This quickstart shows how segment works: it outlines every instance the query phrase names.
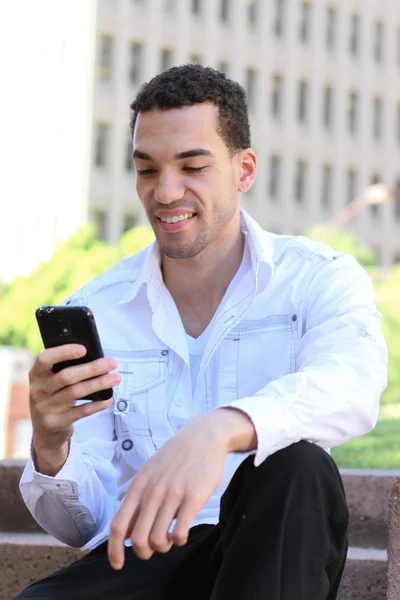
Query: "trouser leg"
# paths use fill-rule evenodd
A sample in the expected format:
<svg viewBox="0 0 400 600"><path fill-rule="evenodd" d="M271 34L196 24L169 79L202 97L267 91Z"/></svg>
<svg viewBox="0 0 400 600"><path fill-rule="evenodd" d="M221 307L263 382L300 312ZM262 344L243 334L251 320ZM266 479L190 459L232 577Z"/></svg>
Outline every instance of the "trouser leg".
<svg viewBox="0 0 400 600"><path fill-rule="evenodd" d="M14 600L165 600L165 586L168 579L181 563L187 554L192 553L209 529L217 529L211 525L191 528L188 544L183 547L175 547L166 554L155 553L149 561L143 561L137 558L131 547L125 548L125 567L119 571L113 570L108 562L106 542L81 559L43 579L31 585L19 594Z"/></svg>
<svg viewBox="0 0 400 600"><path fill-rule="evenodd" d="M322 449L308 442L300 442L272 455L255 469L252 456L245 460L236 472L221 500L220 523L222 535L222 560L213 589L211 600L308 600L335 600L347 555L347 536L348 510L341 478L333 459Z"/></svg>

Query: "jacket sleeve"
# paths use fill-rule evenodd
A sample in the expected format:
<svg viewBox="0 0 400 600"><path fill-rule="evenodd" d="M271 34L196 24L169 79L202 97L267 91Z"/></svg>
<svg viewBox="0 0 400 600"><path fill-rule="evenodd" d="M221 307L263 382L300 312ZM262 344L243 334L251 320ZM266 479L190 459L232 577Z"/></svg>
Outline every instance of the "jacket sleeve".
<svg viewBox="0 0 400 600"><path fill-rule="evenodd" d="M29 457L20 482L20 490L25 503L34 518L44 530L71 547L94 547L106 538L110 520L114 512L117 495L117 483L119 476L119 468L116 455L117 451L117 443L115 438L113 408L110 408L85 418L75 423L67 461L55 477L46 476L36 471L33 456ZM80 299L73 298L67 300L69 304L80 304Z"/></svg>
<svg viewBox="0 0 400 600"><path fill-rule="evenodd" d="M375 305L375 295L370 277L354 258L348 255L341 255L335 260L323 264L313 277L303 299L303 333L298 346L296 372L284 376L270 383L251 397L242 398L226 405L241 410L249 416L255 428L258 440L255 462L256 467L273 453L301 440L307 440L325 448L336 446L372 430L377 422L381 394L387 385L387 348L380 326L381 316Z"/></svg>

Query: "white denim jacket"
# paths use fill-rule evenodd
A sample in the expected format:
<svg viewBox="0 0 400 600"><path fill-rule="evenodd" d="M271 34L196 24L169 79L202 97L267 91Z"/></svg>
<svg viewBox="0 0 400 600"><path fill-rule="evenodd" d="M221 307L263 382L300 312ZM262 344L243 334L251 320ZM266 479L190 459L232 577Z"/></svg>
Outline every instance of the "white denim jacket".
<svg viewBox="0 0 400 600"><path fill-rule="evenodd" d="M301 440L307 440L327 449L372 430L377 420L380 396L387 383L387 348L380 329L381 315L376 311L370 278L354 258L302 237L275 235L264 230L242 210L242 228L247 234L252 266L227 302L221 306L202 357L196 388L192 390L186 336L178 311L162 280L158 245L154 243L138 254L125 259L87 284L68 299L67 303L88 305L94 313L105 354L116 358L123 381L115 388L113 407L77 422L67 461L55 478L36 473L32 458L28 461L20 483L22 496L36 521L52 535L71 546L92 548L108 538L109 524L134 474L192 416L227 405L241 409L251 418L257 434L258 446L254 453L256 467L273 453ZM218 522L220 498L237 467L248 454L229 454L219 487L199 514L194 524Z"/></svg>

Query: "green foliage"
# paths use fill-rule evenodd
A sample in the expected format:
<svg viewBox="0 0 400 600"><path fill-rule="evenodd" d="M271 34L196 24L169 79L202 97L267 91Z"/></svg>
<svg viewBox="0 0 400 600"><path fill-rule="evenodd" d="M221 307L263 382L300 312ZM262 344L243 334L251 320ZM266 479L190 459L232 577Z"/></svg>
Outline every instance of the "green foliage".
<svg viewBox="0 0 400 600"><path fill-rule="evenodd" d="M315 226L308 229L304 234L306 236L317 241L325 243L333 248L337 251L347 253L353 255L362 266L366 267L371 267L377 264L377 256L375 251L371 248L365 245L354 235L345 231L331 228L325 229L320 226Z"/></svg>
<svg viewBox="0 0 400 600"><path fill-rule="evenodd" d="M59 304L71 293L97 275L109 268L121 258L137 252L153 239L152 231L147 227L137 227L124 234L118 246L112 246L96 238L94 226L90 224L83 227L60 246L50 260L42 263L28 277L20 277L4 289L0 299L0 345L5 345L29 348L34 355L43 348L34 313L38 306L48 304Z"/></svg>
<svg viewBox="0 0 400 600"><path fill-rule="evenodd" d="M340 468L362 468L385 469L398 469L400 464L400 442L399 437L400 423L400 419L384 419L380 420L374 430L368 434L354 439L342 445L332 449L332 455Z"/></svg>
<svg viewBox="0 0 400 600"><path fill-rule="evenodd" d="M400 266L396 265L386 272L378 269L369 271L373 280L377 298L377 306L382 314L382 329L388 345L389 353L389 378L388 387L382 395L382 404L392 404L400 401L400 313L398 309L398 305L400 300Z"/></svg>

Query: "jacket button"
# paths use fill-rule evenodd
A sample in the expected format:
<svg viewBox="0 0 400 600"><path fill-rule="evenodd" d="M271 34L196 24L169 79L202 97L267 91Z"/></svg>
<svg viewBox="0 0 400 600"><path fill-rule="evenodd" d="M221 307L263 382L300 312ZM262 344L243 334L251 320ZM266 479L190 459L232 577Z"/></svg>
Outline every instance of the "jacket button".
<svg viewBox="0 0 400 600"><path fill-rule="evenodd" d="M295 322L297 321L297 315L293 315L292 317L292 321Z"/></svg>
<svg viewBox="0 0 400 600"><path fill-rule="evenodd" d="M168 354L168 350L163 350L161 353L162 356L167 356Z"/></svg>
<svg viewBox="0 0 400 600"><path fill-rule="evenodd" d="M125 411L128 405L128 402L125 400L122 399L117 402L117 409L121 412Z"/></svg>
<svg viewBox="0 0 400 600"><path fill-rule="evenodd" d="M132 440L128 439L125 439L122 443L122 449L126 451L128 451L132 449L134 444L133 444Z"/></svg>

